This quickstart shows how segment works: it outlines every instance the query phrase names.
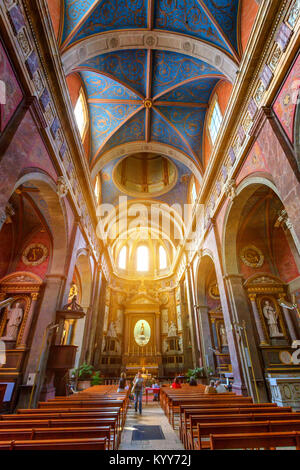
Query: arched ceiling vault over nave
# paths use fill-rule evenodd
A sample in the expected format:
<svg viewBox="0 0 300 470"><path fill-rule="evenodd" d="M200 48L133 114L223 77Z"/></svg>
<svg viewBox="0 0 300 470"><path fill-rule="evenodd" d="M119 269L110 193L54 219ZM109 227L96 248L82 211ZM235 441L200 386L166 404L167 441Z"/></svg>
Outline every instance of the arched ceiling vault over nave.
<svg viewBox="0 0 300 470"><path fill-rule="evenodd" d="M89 163L93 175L104 165L100 162L114 160L113 155L118 147L134 143L142 151L141 145L160 144L167 147L176 163L176 157L199 179L203 173L203 136L209 102L220 81L234 82L241 55L240 36L240 0L73 0L65 0L62 5L63 17L58 38L66 74L78 73L85 88L91 126Z"/></svg>

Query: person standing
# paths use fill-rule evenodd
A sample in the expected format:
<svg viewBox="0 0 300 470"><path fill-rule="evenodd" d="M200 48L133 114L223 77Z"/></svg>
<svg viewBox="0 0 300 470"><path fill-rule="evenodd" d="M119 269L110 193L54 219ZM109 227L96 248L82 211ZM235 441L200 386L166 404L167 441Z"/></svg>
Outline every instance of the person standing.
<svg viewBox="0 0 300 470"><path fill-rule="evenodd" d="M135 397L135 410L137 413L137 409L139 405L139 413L142 414L142 401L144 384L144 380L140 371L139 371L134 382L133 389Z"/></svg>

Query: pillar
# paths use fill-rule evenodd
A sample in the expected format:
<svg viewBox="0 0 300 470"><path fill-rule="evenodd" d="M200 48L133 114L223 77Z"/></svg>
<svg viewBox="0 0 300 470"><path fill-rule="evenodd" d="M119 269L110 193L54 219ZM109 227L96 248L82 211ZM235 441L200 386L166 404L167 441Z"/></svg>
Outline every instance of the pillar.
<svg viewBox="0 0 300 470"><path fill-rule="evenodd" d="M156 323L156 351L157 355L161 355L161 317L160 312L156 312L156 317L155 315Z"/></svg>
<svg viewBox="0 0 300 470"><path fill-rule="evenodd" d="M265 334L260 317L257 307L256 300L256 294L250 294L249 297L251 304L253 312L257 330L261 346L265 345L269 345L268 344Z"/></svg>
<svg viewBox="0 0 300 470"><path fill-rule="evenodd" d="M199 349L197 341L197 337L195 321L194 314L194 304L192 296L192 291L189 268L187 266L186 273L187 296L187 297L189 320L191 336L192 350L192 354L193 366L194 368L199 366Z"/></svg>
<svg viewBox="0 0 300 470"><path fill-rule="evenodd" d="M251 316L247 296L243 286L243 279L241 275L232 274L225 277L228 291L230 304L233 314L235 323L242 326L244 321L247 329L246 332L249 343L249 350L247 355L247 346L245 340L244 333L236 326L236 332L239 339L238 344L240 357L242 361L244 373L247 381L249 392L252 396L254 400L257 400L256 394L255 383L256 381L260 402L267 402L268 398L262 367L258 356L259 352L255 338L255 332L252 325ZM252 376L252 371L249 363L248 362L248 357L251 358L255 377Z"/></svg>
<svg viewBox="0 0 300 470"><path fill-rule="evenodd" d="M209 321L208 311L208 307L205 305L197 305L198 318L203 339L203 346L205 358L206 366L207 366L214 370L215 368L214 356L213 352L211 348L212 348L211 333Z"/></svg>
<svg viewBox="0 0 300 470"><path fill-rule="evenodd" d="M21 341L21 344L17 347L22 349L26 347L27 345L28 337L31 327L36 304L38 297L39 293L31 293L31 303L26 322Z"/></svg>
<svg viewBox="0 0 300 470"><path fill-rule="evenodd" d="M47 341L55 330L50 330L48 335L46 334L47 328L51 323L55 324L56 316L56 312L59 307L65 281L65 277L61 275L48 275L45 279L45 287L34 331L32 333L32 341L26 368L24 374L24 384L26 384L29 373L36 373L36 384L32 404L33 408L38 401L41 390L44 382L49 350L49 345L50 341ZM25 397L21 389L18 407L28 407L29 396Z"/></svg>

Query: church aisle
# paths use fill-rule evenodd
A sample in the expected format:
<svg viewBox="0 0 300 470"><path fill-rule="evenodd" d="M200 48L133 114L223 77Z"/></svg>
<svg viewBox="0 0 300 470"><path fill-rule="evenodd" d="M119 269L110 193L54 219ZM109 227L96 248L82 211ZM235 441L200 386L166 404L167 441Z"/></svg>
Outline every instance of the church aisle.
<svg viewBox="0 0 300 470"><path fill-rule="evenodd" d="M147 405L143 404L143 414L135 413L133 404L131 404L132 407L128 411L125 427L122 436L122 441L119 450L185 450L178 436L169 423L159 404L151 402ZM132 440L134 430L136 430L138 426L160 426L165 439L158 440L154 439L142 440Z"/></svg>

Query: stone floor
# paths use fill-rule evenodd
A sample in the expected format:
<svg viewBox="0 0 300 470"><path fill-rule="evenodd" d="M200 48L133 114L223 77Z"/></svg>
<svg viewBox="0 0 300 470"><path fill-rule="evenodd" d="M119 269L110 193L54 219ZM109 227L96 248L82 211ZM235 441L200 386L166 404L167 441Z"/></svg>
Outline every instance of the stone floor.
<svg viewBox="0 0 300 470"><path fill-rule="evenodd" d="M119 449L122 450L185 450L176 432L172 428L159 404L154 402L149 402L147 405L143 403L143 411L142 415L134 411L133 404L128 411L125 428L122 434L122 440ZM132 441L132 435L135 425L160 425L162 430L166 440Z"/></svg>

